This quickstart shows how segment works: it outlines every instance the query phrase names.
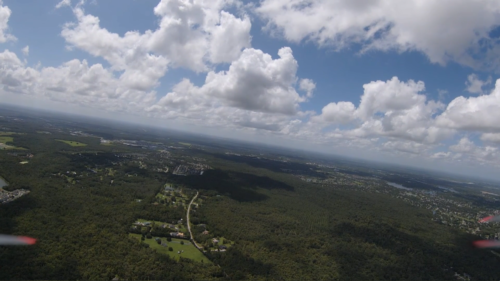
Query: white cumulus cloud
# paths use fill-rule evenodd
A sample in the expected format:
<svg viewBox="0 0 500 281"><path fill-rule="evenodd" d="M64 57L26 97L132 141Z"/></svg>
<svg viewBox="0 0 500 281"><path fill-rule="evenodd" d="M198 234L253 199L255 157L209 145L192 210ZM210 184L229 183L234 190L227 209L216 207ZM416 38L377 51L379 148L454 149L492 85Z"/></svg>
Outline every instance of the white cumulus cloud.
<svg viewBox="0 0 500 281"><path fill-rule="evenodd" d="M119 79L114 76L113 72L99 64L89 65L85 60L81 61L76 59L67 62L57 67L43 67L36 69L29 67L17 57L15 53L6 50L0 54L0 94L31 95L65 103L72 103L87 107L110 111L121 111L131 113L142 111L156 101L154 93L150 92L135 90L128 87Z"/></svg>
<svg viewBox="0 0 500 281"><path fill-rule="evenodd" d="M245 49L239 59L233 62L227 71L213 72L208 73L204 84L200 87L196 86L190 81L185 79L175 86L173 90L148 109L149 113L168 118L179 118L189 120L197 120L210 125L250 128L276 132L290 133L297 133L297 128L302 126L302 122L296 118L308 115L299 111L299 104L305 101L305 97L299 95L294 87L298 78L296 74L298 65L290 48L283 48L278 51L279 58L275 59L260 50L252 49Z"/></svg>
<svg viewBox="0 0 500 281"><path fill-rule="evenodd" d="M111 64L114 70L125 71L123 80L138 88L145 88L155 86L159 78L163 76L167 70L167 66L176 67L182 67L199 72L208 71L210 64L223 63L228 63L238 58L243 48L249 47L251 40L250 32L251 24L248 17L236 18L233 14L223 11L223 7L231 7L232 1L226 0L208 1L198 0L188 1L182 0L161 0L154 10L155 15L160 18L159 26L155 31L149 30L143 33L135 31L130 31L121 36L100 26L100 18L85 13L80 3L73 10L78 22L66 24L61 34L68 43L70 48L78 48L105 59Z"/></svg>
<svg viewBox="0 0 500 281"><path fill-rule="evenodd" d="M0 0L0 43L4 43L8 41L16 40L16 38L12 35L8 33L9 25L8 27L8 22L12 12L9 8L8 6L4 6L2 0Z"/></svg>
<svg viewBox="0 0 500 281"><path fill-rule="evenodd" d="M349 131L345 131L345 135L353 137L364 138L381 136L431 144L439 142L452 134L453 130L437 127L433 116L443 108L443 104L431 100L427 102L427 97L420 93L426 89L422 81L417 82L410 80L406 82L400 81L396 76L387 81L373 81L363 86L364 90L359 106L356 108L354 104L350 102L331 103L324 107L321 115L312 118L313 123L320 121L335 124L359 123L357 127Z"/></svg>
<svg viewBox="0 0 500 281"><path fill-rule="evenodd" d="M279 50L278 54L279 58L273 60L271 56L259 50L253 49L248 49L244 50L239 59L233 62L230 66L228 71L214 72L208 73L205 84L201 90L209 95L220 99L231 106L254 111L278 113L291 115L296 113L298 109L298 103L303 102L304 98L297 93L294 86L297 80L296 75L298 64L294 57L290 48L286 47Z"/></svg>
<svg viewBox="0 0 500 281"><path fill-rule="evenodd" d="M492 132L500 132L500 78L496 83L495 89L492 90L490 94L480 96L467 98L462 96L459 96L449 103L446 109L437 119L437 124L443 127L479 132L491 133Z"/></svg>
<svg viewBox="0 0 500 281"><path fill-rule="evenodd" d="M306 92L307 94L305 95L309 98L311 98L316 87L316 85L313 80L309 79L305 78L307 79L301 79L299 85L301 90Z"/></svg>
<svg viewBox="0 0 500 281"><path fill-rule="evenodd" d="M500 2L496 0L408 0L404 1L396 0L262 0L256 9L256 13L268 22L267 29L274 33L280 34L289 41L298 42L305 40L311 40L322 46L331 46L336 49L346 48L354 44L360 44L365 49L408 51L416 50L424 53L434 63L444 64L449 61L455 61L468 66L500 68L499 49L495 39L489 37L489 32L500 25ZM486 54L482 54L481 48L486 48Z"/></svg>

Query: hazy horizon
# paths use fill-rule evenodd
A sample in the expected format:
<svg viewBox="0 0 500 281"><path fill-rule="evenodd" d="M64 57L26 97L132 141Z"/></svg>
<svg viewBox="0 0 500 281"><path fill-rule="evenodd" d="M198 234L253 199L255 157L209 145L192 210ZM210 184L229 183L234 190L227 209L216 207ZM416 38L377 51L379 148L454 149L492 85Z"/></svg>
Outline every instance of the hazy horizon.
<svg viewBox="0 0 500 281"><path fill-rule="evenodd" d="M129 121L113 118L99 117L88 115L77 114L69 112L41 109L35 109L35 112L31 111L30 114L34 114L38 113L49 114L53 117L57 117L58 114L64 114L76 119L83 117L95 122L102 121L111 122L104 125L112 126L115 121L122 125L130 126L134 129L144 128L157 130L161 130L166 133L173 131L177 133L188 134L192 137L207 137L229 141L233 141L248 145L264 145L283 149L288 153L295 151L299 151L302 153L315 153L314 157L320 156L329 161L337 160L352 161L357 165L362 165L379 164L393 166L390 168L415 169L421 172L432 172L446 176L455 176L463 179L474 180L484 180L499 183L498 177L486 175L481 175L476 172L466 170L459 172L455 169L448 170L437 167L433 169L426 166L412 165L407 163L395 161L385 161L379 158L369 158L358 155L335 153L324 148L319 147L316 149L306 146L284 144L280 144L271 141L263 141L259 139L254 139L250 140L246 137L242 135L220 135L214 134L211 130L201 133L180 127L172 128L156 125L146 122ZM22 107L18 105L0 104L0 106L7 106L14 110L32 110L35 108ZM409 173L416 172L413 169ZM200 138L200 142L205 141ZM81 120L83 123L87 120Z"/></svg>

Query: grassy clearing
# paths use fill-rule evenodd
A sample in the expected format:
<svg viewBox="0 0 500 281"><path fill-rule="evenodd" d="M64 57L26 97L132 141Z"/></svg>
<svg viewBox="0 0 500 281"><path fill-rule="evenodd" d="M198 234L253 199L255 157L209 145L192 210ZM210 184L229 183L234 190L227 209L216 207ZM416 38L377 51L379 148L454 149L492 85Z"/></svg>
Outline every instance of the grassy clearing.
<svg viewBox="0 0 500 281"><path fill-rule="evenodd" d="M192 243L187 240L172 238L172 242L167 242L165 238L161 238L162 242L166 242L167 246L165 247L157 243L154 238L150 239L145 239L144 243L147 243L151 248L155 250L159 253L168 255L173 258L177 260L181 257L190 259L194 261L206 263L211 263L211 261L202 254ZM132 234L132 233L128 235L140 241L142 235L138 234ZM167 250L170 246L174 250L172 251ZM177 253L180 251L185 251L180 254ZM184 242L184 245L181 244L181 241Z"/></svg>
<svg viewBox="0 0 500 281"><path fill-rule="evenodd" d="M13 137L9 137L1 134L7 134L11 135L16 133L12 133L8 132L10 133L0 133L0 150L26 150L25 148L17 147L9 145L6 144L8 143L12 143L13 141Z"/></svg>
<svg viewBox="0 0 500 281"><path fill-rule="evenodd" d="M111 176L115 176L115 170L111 168L106 168L106 169L108 172L108 174L106 175Z"/></svg>
<svg viewBox="0 0 500 281"><path fill-rule="evenodd" d="M170 202L170 197L165 195L161 193L159 193L155 196L159 199L169 200Z"/></svg>
<svg viewBox="0 0 500 281"><path fill-rule="evenodd" d="M163 224L170 224L166 222L157 221L149 220L142 219L138 219L137 222L149 222L153 223L154 222L156 226L161 226Z"/></svg>
<svg viewBox="0 0 500 281"><path fill-rule="evenodd" d="M6 144L10 142L11 143L13 142L13 138L12 137L8 137L0 134L0 143L2 143Z"/></svg>
<svg viewBox="0 0 500 281"><path fill-rule="evenodd" d="M178 143L185 146L189 146L190 148L191 144L190 143L184 142L180 142Z"/></svg>
<svg viewBox="0 0 500 281"><path fill-rule="evenodd" d="M67 182L71 184L75 184L76 182L74 178L64 175L65 179L66 177Z"/></svg>
<svg viewBox="0 0 500 281"><path fill-rule="evenodd" d="M65 140L61 140L57 139L57 141L62 142L69 145L73 147L84 147L88 145L86 144L74 141Z"/></svg>
<svg viewBox="0 0 500 281"><path fill-rule="evenodd" d="M7 136L14 135L17 133L11 132L0 132L0 136Z"/></svg>
<svg viewBox="0 0 500 281"><path fill-rule="evenodd" d="M171 222L167 223L168 222L155 221L151 220L139 219L136 221L141 222L148 222L155 223L155 226L162 226L160 225L165 224L169 225L172 224ZM182 233L188 234L188 231L185 225L183 224L180 225L180 228L179 225L177 222L173 224L179 228L179 232L184 232Z"/></svg>

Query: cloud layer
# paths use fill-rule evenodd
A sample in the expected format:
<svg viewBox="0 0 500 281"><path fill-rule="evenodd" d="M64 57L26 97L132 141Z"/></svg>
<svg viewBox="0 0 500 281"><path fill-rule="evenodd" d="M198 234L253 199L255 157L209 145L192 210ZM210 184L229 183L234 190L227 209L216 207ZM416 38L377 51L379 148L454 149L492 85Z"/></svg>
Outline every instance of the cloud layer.
<svg viewBox="0 0 500 281"><path fill-rule="evenodd" d="M492 67L500 71L500 61L498 57L500 50L496 44L498 39L489 37L489 32L500 25L500 2L495 0L444 0L440 1L428 0L301 0L263 0L255 10L258 15L268 22L267 29L272 33L283 37L291 42L312 41L324 47L329 46L339 50L355 44L361 45L364 51L373 50L419 51L425 53L431 62L442 64L453 61L472 67Z"/></svg>
<svg viewBox="0 0 500 281"><path fill-rule="evenodd" d="M5 50L0 53L0 96L29 96L111 112L119 112L165 120L174 120L199 126L252 132L281 139L300 140L332 147L375 151L386 154L492 166L499 166L500 124L500 80L496 80L495 89L488 91L492 79L482 80L472 73L465 82L466 90L476 96L459 96L447 104L428 98L424 81L402 81L397 77L384 81L368 81L359 87L359 102L332 100L318 112L304 110L305 105L314 98L317 81L298 75L299 65L290 47L282 47L277 53L268 54L251 46L251 22L239 2L227 0L208 1L162 0L153 10L159 21L157 29L143 32L129 31L121 35L103 28L98 17L85 13L85 1L71 7L71 1L62 1L56 7L71 10L76 20L63 25L61 33L69 50L78 49L105 60L105 64L89 64L86 60L74 59L57 66L30 66L27 61L29 46L18 50L24 55L23 61L13 51ZM490 42L486 35L499 18L497 11L500 6L496 1L479 0L454 2L416 1L395 2L387 0L369 1L299 1L263 0L255 11L269 22L268 30L280 32L290 41L312 40L323 46L343 48L357 42L367 49L419 50L427 54L431 61L442 64L450 60L477 66L478 58L472 55L476 42ZM159 82L172 68L183 68L205 76L205 80L198 85L189 79L183 79L167 93L157 93ZM8 21L11 11L0 1L0 43L15 39L9 32ZM428 20L419 26L416 21L418 14L426 14ZM471 12L461 22L457 16L467 10ZM482 19L477 15L484 12Z"/></svg>

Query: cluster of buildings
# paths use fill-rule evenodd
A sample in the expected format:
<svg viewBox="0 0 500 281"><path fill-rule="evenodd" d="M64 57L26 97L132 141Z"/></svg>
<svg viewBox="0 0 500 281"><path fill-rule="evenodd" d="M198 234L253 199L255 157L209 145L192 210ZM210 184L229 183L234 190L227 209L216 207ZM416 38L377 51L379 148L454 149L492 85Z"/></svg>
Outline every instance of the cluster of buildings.
<svg viewBox="0 0 500 281"><path fill-rule="evenodd" d="M354 189L366 192L384 193L401 200L411 205L428 210L432 213L432 220L438 223L446 225L470 234L478 235L486 239L500 239L500 228L490 224L483 224L479 222L480 219L493 214L499 214L500 210L496 210L491 208L478 206L466 200L460 200L450 195L458 192L452 189L441 190L440 192L425 190L391 187L377 180L373 180L369 183L358 180L359 184L354 184L349 187Z"/></svg>
<svg viewBox="0 0 500 281"><path fill-rule="evenodd" d="M191 164L189 165L180 165L175 168L173 172L174 175L180 175L184 176L189 175L203 175L204 171L209 168L207 165L201 164Z"/></svg>

